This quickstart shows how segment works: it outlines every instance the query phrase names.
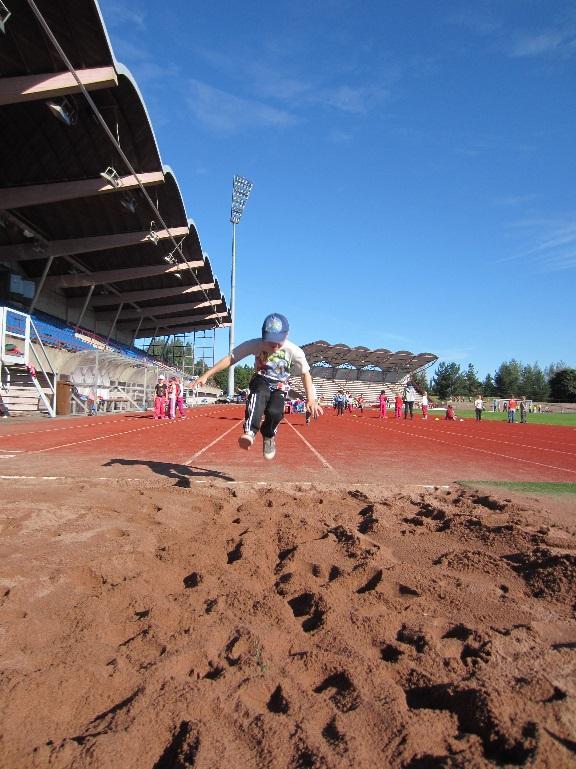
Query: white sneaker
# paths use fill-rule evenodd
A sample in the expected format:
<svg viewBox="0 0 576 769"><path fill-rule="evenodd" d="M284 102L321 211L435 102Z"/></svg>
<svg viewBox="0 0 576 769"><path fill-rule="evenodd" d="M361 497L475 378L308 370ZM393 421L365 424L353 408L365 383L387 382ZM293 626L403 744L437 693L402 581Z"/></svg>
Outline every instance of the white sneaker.
<svg viewBox="0 0 576 769"><path fill-rule="evenodd" d="M264 437L263 448L263 454L264 458L268 460L272 460L275 456L276 450L275 439L274 437L268 438Z"/></svg>
<svg viewBox="0 0 576 769"><path fill-rule="evenodd" d="M240 436L238 440L238 443L241 448L248 450L252 445L254 441L255 437L255 433L251 431L247 431Z"/></svg>

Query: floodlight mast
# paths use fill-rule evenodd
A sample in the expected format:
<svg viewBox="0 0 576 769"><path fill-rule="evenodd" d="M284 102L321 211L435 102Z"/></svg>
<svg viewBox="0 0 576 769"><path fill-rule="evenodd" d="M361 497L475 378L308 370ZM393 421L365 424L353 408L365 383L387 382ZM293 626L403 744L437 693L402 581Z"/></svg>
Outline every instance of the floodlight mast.
<svg viewBox="0 0 576 769"><path fill-rule="evenodd" d="M232 226L232 255L231 278L230 308L231 324L229 330L229 353L231 354L234 347L235 303L235 274L236 252L236 226L240 221L251 191L253 186L252 182L242 176L234 175L233 180L232 199L230 219ZM234 366L230 366L228 378L228 397L232 399L234 396Z"/></svg>

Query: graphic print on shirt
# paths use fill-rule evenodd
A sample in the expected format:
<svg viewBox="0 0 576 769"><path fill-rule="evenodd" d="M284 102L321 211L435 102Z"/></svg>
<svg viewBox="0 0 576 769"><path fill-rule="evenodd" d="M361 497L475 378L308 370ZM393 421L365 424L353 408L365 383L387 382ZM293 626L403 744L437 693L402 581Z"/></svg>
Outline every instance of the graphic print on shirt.
<svg viewBox="0 0 576 769"><path fill-rule="evenodd" d="M271 353L263 351L256 357L255 364L255 369L258 374L270 380L281 382L287 382L290 375L290 362L285 350L280 349Z"/></svg>

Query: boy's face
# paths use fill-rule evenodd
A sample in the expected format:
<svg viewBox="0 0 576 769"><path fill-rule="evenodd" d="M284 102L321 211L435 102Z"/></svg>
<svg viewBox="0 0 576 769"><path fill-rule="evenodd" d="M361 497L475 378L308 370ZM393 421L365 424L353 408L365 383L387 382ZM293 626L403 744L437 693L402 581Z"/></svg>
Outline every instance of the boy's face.
<svg viewBox="0 0 576 769"><path fill-rule="evenodd" d="M279 342L267 341L263 341L263 348L267 353L272 353L278 350L282 347L283 343Z"/></svg>

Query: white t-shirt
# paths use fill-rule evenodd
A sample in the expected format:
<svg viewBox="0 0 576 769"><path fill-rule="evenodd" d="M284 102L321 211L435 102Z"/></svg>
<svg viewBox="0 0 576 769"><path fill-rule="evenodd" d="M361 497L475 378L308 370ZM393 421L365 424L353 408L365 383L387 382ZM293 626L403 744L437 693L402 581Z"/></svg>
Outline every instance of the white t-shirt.
<svg viewBox="0 0 576 769"><path fill-rule="evenodd" d="M427 394L422 396L421 405L424 406L429 406Z"/></svg>
<svg viewBox="0 0 576 769"><path fill-rule="evenodd" d="M269 353L264 347L265 343L260 337L242 343L232 350L232 362L236 363L250 355L255 355L255 372L272 383L277 383L282 386L287 385L291 374L301 375L310 371L310 367L302 349L287 339L278 350Z"/></svg>
<svg viewBox="0 0 576 769"><path fill-rule="evenodd" d="M483 403L482 399L478 398L480 399L476 399L474 403L475 409L479 409L482 410L483 408Z"/></svg>

